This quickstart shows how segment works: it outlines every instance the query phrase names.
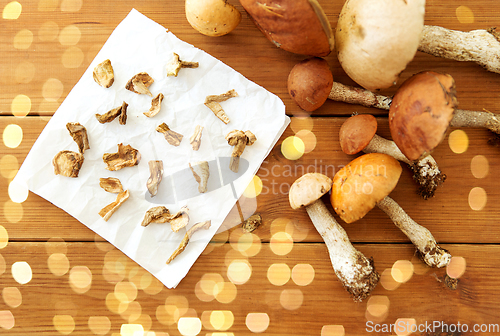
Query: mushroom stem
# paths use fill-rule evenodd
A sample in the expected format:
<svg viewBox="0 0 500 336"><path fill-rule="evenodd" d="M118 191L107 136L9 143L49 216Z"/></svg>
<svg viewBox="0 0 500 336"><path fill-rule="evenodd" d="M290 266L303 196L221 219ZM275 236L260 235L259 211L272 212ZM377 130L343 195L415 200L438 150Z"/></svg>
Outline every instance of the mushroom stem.
<svg viewBox="0 0 500 336"><path fill-rule="evenodd" d="M491 28L487 30L482 29L465 32L447 29L442 27L426 25L423 29L421 39L418 50L436 56L461 61L472 61L480 65L491 72L500 73L500 58L496 55L500 54L500 33L496 31L496 28Z"/></svg>
<svg viewBox="0 0 500 336"><path fill-rule="evenodd" d="M380 276L376 271L373 265L373 261L367 258L351 244L346 232L338 223L328 210L322 200L319 199L305 207L308 214L315 227L323 238L327 246L334 271L347 291L352 295L354 300L359 302L366 298L375 287L379 280Z"/></svg>
<svg viewBox="0 0 500 336"><path fill-rule="evenodd" d="M446 175L441 172L434 158L430 154L421 159L414 161L409 160L401 151L397 146L395 142L384 138L375 134L371 141L362 151L366 153L381 153L389 155L393 157L397 160L405 163L409 166L413 173L413 178L419 186L417 193L425 199L431 198L434 194L438 186L442 184L446 179Z"/></svg>
<svg viewBox="0 0 500 336"><path fill-rule="evenodd" d="M238 172L239 168L239 165L240 157L244 150L246 145L246 139L241 139L237 141L237 142L234 146L231 156L230 163L229 167L231 171L236 172Z"/></svg>
<svg viewBox="0 0 500 336"><path fill-rule="evenodd" d="M446 250L440 247L430 231L417 223L390 197L387 196L377 203L377 206L389 216L394 223L411 241L416 247L423 260L428 266L441 268L442 267L447 266L451 259L451 254Z"/></svg>
<svg viewBox="0 0 500 336"><path fill-rule="evenodd" d="M479 111L459 110L457 109L450 123L450 126L455 127L481 127L486 128L495 133L500 135L500 120L497 114L487 111Z"/></svg>

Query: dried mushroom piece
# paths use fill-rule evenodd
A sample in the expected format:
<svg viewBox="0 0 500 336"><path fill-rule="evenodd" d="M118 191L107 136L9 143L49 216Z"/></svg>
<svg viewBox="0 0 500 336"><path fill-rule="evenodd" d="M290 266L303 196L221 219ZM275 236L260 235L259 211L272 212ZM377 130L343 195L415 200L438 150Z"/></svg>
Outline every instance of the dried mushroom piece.
<svg viewBox="0 0 500 336"><path fill-rule="evenodd" d="M238 93L233 89L219 95L210 95L206 97L204 104L211 109L214 114L222 121L227 124L231 121L224 111L219 103L229 99L233 97L238 97Z"/></svg>
<svg viewBox="0 0 500 336"><path fill-rule="evenodd" d="M245 221L244 221L242 225L242 229L247 232L252 232L259 227L262 223L262 219L261 215L257 213L251 216Z"/></svg>
<svg viewBox="0 0 500 336"><path fill-rule="evenodd" d="M244 132L240 130L233 130L226 135L226 139L229 145L234 147L231 156L230 165L230 169L234 172L238 172L239 168L239 160L246 146L250 146L256 141L256 137L252 132L248 131Z"/></svg>
<svg viewBox="0 0 500 336"><path fill-rule="evenodd" d="M81 167L84 161L84 156L80 153L67 150L63 150L56 154L52 161L54 168L54 172L56 175L60 175L74 178L78 177Z"/></svg>
<svg viewBox="0 0 500 336"><path fill-rule="evenodd" d="M181 253L184 251L190 239L195 232L202 229L208 230L209 229L211 225L211 221L209 220L207 221L197 223L187 231L184 237L179 246L173 253L166 262L166 264L168 264L173 260Z"/></svg>
<svg viewBox="0 0 500 336"><path fill-rule="evenodd" d="M164 99L164 95L161 93L160 93L155 97L153 98L151 103L151 107L148 112L144 112L144 116L145 115L148 117L153 117L158 114L161 108L161 104L163 99Z"/></svg>
<svg viewBox="0 0 500 336"><path fill-rule="evenodd" d="M66 124L66 127L68 130L73 139L77 144L79 148L80 154L84 154L85 150L90 148L87 131L85 127L79 123L75 122L71 122Z"/></svg>
<svg viewBox="0 0 500 336"><path fill-rule="evenodd" d="M152 208L147 211L143 220L141 224L141 226L145 227L152 223L165 223L170 220L171 216L172 217L169 211L166 207L162 206L158 206Z"/></svg>
<svg viewBox="0 0 500 336"><path fill-rule="evenodd" d="M126 167L130 167L138 165L141 157L139 151L135 149L129 145L124 146L121 142L118 146L118 152L114 153L105 153L103 156L103 160L107 165L106 169L113 171L119 170Z"/></svg>
<svg viewBox="0 0 500 336"><path fill-rule="evenodd" d="M156 131L164 134L165 138L169 144L175 146L179 146L183 138L183 135L174 131L172 131L166 123L162 123L161 125L157 126Z"/></svg>
<svg viewBox="0 0 500 336"><path fill-rule="evenodd" d="M113 68L109 59L106 59L106 60L102 62L95 67L93 71L93 78L96 83L105 88L108 88L113 84L114 80L114 73Z"/></svg>
<svg viewBox="0 0 500 336"><path fill-rule="evenodd" d="M125 87L126 89L139 94L146 94L152 97L152 93L148 89L151 84L153 84L154 80L150 75L145 72L141 72L132 77L127 83Z"/></svg>
<svg viewBox="0 0 500 336"><path fill-rule="evenodd" d="M101 124L106 123L113 121L116 117L119 117L119 122L122 126L126 124L127 114L126 116L128 105L126 102L123 102L121 106L114 108L103 114L96 114L96 118Z"/></svg>
<svg viewBox="0 0 500 336"><path fill-rule="evenodd" d="M162 180L163 172L163 163L161 160L155 161L157 160L152 160L148 162L150 172L150 176L147 181L147 188L151 196L152 197L153 197L157 194L158 188L159 185Z"/></svg>
<svg viewBox="0 0 500 336"><path fill-rule="evenodd" d="M173 53L174 57L173 60L168 63L166 67L167 69L167 76L173 76L177 77L178 73L181 68L198 68L199 64L198 62L188 62L180 60L179 54Z"/></svg>
<svg viewBox="0 0 500 336"><path fill-rule="evenodd" d="M187 206L183 206L180 210L169 219L171 226L172 231L177 232L181 229L185 227L189 222L189 210Z"/></svg>
<svg viewBox="0 0 500 336"><path fill-rule="evenodd" d="M202 132L204 128L203 126L197 125L193 134L190 138L190 143L194 151L198 151L201 144L201 140Z"/></svg>
<svg viewBox="0 0 500 336"><path fill-rule="evenodd" d="M198 183L199 185L197 190L201 193L205 193L207 190L207 184L209 176L209 165L207 161L202 161L194 163L193 162L193 166L190 162L189 165L195 179Z"/></svg>
<svg viewBox="0 0 500 336"><path fill-rule="evenodd" d="M128 190L125 190L127 191L120 192L117 196L116 200L103 208L99 211L99 215L106 221L108 221L111 216L116 212L125 201L129 198L130 194Z"/></svg>
<svg viewBox="0 0 500 336"><path fill-rule="evenodd" d="M123 187L119 179L117 178L111 177L107 177L109 178L100 178L100 184L99 182L100 187L104 189L106 191L112 193L118 193L123 192Z"/></svg>

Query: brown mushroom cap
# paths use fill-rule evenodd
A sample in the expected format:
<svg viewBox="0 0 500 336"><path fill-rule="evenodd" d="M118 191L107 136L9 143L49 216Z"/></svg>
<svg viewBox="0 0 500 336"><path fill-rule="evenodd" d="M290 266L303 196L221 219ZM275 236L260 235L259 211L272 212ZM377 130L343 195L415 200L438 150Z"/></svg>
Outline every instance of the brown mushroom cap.
<svg viewBox="0 0 500 336"><path fill-rule="evenodd" d="M320 198L331 189L332 181L330 178L325 175L318 173L307 173L296 180L292 185L289 191L289 198L290 204L293 209L297 209L303 206L309 205Z"/></svg>
<svg viewBox="0 0 500 336"><path fill-rule="evenodd" d="M453 117L454 111L458 104L454 79L449 75L428 71L418 73L407 79L397 91L393 99L389 112L389 123L392 138L403 153L410 160L417 160L430 154L433 149L442 141Z"/></svg>
<svg viewBox="0 0 500 336"><path fill-rule="evenodd" d="M334 47L334 36L328 18L316 0L274 0L270 2L266 2L254 0L240 0L241 4L250 16L256 25L268 39L281 49L298 54L323 57L328 55Z"/></svg>
<svg viewBox="0 0 500 336"><path fill-rule="evenodd" d="M377 128L377 120L373 115L367 114L363 114L359 115L355 115L347 119L340 128L339 137L340 145L343 152L350 155L359 153L361 151L369 144L376 132Z"/></svg>
<svg viewBox="0 0 500 336"><path fill-rule="evenodd" d="M318 57L312 57L304 60L296 64L292 69L288 77L288 91L293 100L303 109L306 111L311 112L322 106L327 99L331 90L333 83L333 76L327 61Z"/></svg>
<svg viewBox="0 0 500 336"><path fill-rule="evenodd" d="M336 173L333 180L331 199L331 203L336 213L347 223L351 223L361 218L373 208L376 204L390 193L395 187L398 181L402 171L401 166L398 161L389 155L377 153L369 153L361 156L355 159Z"/></svg>

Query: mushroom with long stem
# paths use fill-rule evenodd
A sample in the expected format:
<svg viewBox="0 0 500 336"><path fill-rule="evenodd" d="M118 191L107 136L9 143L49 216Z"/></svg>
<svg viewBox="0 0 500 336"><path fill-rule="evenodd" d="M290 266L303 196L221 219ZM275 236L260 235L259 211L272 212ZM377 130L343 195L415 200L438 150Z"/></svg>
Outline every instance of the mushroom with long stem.
<svg viewBox="0 0 500 336"><path fill-rule="evenodd" d="M234 172L238 172L239 168L239 160L246 146L250 146L256 141L256 137L252 132L248 131L244 132L240 130L233 130L227 134L225 138L230 146L234 146L231 156L230 165L230 169Z"/></svg>
<svg viewBox="0 0 500 336"><path fill-rule="evenodd" d="M290 204L293 209L305 208L315 227L324 240L329 252L331 262L336 275L344 287L352 296L355 301L361 301L368 297L379 281L380 276L375 269L372 260L366 257L350 243L349 239L345 231L338 223L326 207L321 198L325 194L331 189L332 181L329 177L318 173L308 173L296 180L292 185L289 192L289 198Z"/></svg>
<svg viewBox="0 0 500 336"><path fill-rule="evenodd" d="M394 223L410 240L415 246L423 261L430 267L444 267L451 261L451 254L446 250L440 247L430 231L410 218L408 214L388 195L396 186L402 171L401 167L398 161L389 155L377 153L369 153L356 158L336 173L333 179L331 202L334 209L341 219L347 223L351 223L363 217L376 205L388 215Z"/></svg>

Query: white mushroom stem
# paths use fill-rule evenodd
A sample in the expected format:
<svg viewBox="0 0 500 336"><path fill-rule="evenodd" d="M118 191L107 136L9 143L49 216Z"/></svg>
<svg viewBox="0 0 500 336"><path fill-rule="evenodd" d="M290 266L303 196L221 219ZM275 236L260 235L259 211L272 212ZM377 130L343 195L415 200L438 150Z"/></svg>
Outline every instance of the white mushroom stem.
<svg viewBox="0 0 500 336"><path fill-rule="evenodd" d="M367 258L351 244L345 231L338 223L323 203L320 198L305 208L310 218L317 230L323 238L327 246L334 271L346 289L353 297L354 301L361 301L366 298L375 287L378 282L380 276L373 267L373 262Z"/></svg>
<svg viewBox="0 0 500 336"><path fill-rule="evenodd" d="M376 204L377 206L387 214L398 228L407 236L416 247L423 260L428 266L441 268L442 267L447 266L451 259L451 254L446 250L441 248L438 244L430 231L417 223L390 197L387 196Z"/></svg>
<svg viewBox="0 0 500 336"><path fill-rule="evenodd" d="M482 29L465 32L447 29L442 27L426 25L423 29L421 39L418 50L435 56L460 61L471 61L475 62L491 72L500 73L500 59L498 56L500 53L500 33L493 28L486 30Z"/></svg>
<svg viewBox="0 0 500 336"><path fill-rule="evenodd" d="M433 196L437 187L443 183L446 178L445 174L442 174L434 158L430 155L415 161L410 160L403 154L394 141L389 140L375 134L371 141L362 151L366 153L381 153L389 155L393 157L397 160L405 163L409 166L413 173L413 178L419 186L418 192L425 200Z"/></svg>
<svg viewBox="0 0 500 336"><path fill-rule="evenodd" d="M495 133L500 135L500 120L498 114L493 113L488 111L478 111L460 110L456 109L449 126L456 127L481 127L486 128Z"/></svg>

